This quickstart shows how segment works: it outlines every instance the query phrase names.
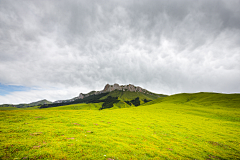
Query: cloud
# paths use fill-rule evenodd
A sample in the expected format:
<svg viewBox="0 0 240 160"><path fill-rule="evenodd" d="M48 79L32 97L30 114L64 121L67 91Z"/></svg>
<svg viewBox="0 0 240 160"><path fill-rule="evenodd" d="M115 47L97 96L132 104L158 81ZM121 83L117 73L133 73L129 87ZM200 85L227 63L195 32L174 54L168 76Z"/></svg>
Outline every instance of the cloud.
<svg viewBox="0 0 240 160"><path fill-rule="evenodd" d="M208 0L196 1L186 0L180 1L176 0L168 1L147 0L137 1L121 1L117 0L111 1L98 0L84 1L23 1L19 2L8 0L2 0L0 6L0 83L8 85L12 84L30 87L40 87L41 91L30 90L28 95L22 92L11 93L23 101L25 96L29 96L31 100L43 98L39 93L49 93L49 99L62 99L63 94L55 94L55 90L72 90L68 88L79 88L79 92L83 92L80 88L85 88L84 91L101 90L106 83L135 84L155 92L169 94L184 92L209 91L224 92L239 92L240 88L238 84L240 77L240 37L240 24L238 20L240 16L239 1L235 0L226 1L222 0L206 1ZM1 97L1 103L9 102L9 96ZM74 96L68 92L63 98Z"/></svg>

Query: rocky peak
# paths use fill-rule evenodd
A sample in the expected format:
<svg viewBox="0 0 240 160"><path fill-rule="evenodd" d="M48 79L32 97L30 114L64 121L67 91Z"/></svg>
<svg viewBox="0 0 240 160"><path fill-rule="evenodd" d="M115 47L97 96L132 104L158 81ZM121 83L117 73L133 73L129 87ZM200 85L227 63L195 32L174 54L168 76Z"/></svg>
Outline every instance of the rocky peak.
<svg viewBox="0 0 240 160"><path fill-rule="evenodd" d="M122 90L120 86L118 86L120 85L115 83L114 85L110 85L108 84L104 87L103 91L104 93L109 92L116 90Z"/></svg>
<svg viewBox="0 0 240 160"><path fill-rule="evenodd" d="M123 85L119 86L121 85L115 83L114 85L110 85L108 84L104 87L103 91L104 93L109 92L116 90L128 91L135 92L141 92L146 93L144 92L148 93L148 91L144 89L141 89L143 88L137 86L137 87L131 84L127 85Z"/></svg>
<svg viewBox="0 0 240 160"><path fill-rule="evenodd" d="M84 97L84 96L81 92L79 95L79 99L83 99Z"/></svg>
<svg viewBox="0 0 240 160"><path fill-rule="evenodd" d="M105 86L103 90L104 91L108 91L110 87L110 85L108 84L106 85Z"/></svg>
<svg viewBox="0 0 240 160"><path fill-rule="evenodd" d="M91 95L95 95L103 93L111 92L115 90L127 91L136 92L142 92L147 94L151 94L152 93L144 89L141 89L143 88L137 86L137 87L131 84L127 85L121 85L120 87L120 85L116 83L112 85L106 84L103 90L101 91L94 91L87 93L89 94L84 94L80 93L78 98L81 99L82 99Z"/></svg>

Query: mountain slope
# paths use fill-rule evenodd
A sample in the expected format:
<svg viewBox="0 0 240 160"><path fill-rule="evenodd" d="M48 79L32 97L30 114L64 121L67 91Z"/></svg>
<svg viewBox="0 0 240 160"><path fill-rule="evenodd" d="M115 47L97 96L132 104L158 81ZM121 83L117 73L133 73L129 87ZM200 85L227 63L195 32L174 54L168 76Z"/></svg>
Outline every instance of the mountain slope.
<svg viewBox="0 0 240 160"><path fill-rule="evenodd" d="M114 91L107 93L103 93L96 95L91 95L86 97L82 99L78 99L74 101L66 103L56 103L43 105L39 108L45 108L63 106L75 104L84 103L90 104L88 103L99 103L103 102L102 104L102 108L99 109L112 108L112 107L117 108L124 108L132 106L137 106L144 103L155 99L164 95L148 95L144 93L135 92L125 91L114 90Z"/></svg>
<svg viewBox="0 0 240 160"><path fill-rule="evenodd" d="M169 103L180 104L184 104L193 105L193 104L205 106L218 106L236 108L240 108L240 94L231 94L213 93L205 92L201 92L199 93L185 93L173 95L163 98L159 98L147 103L146 103L142 105L147 105L165 102Z"/></svg>
<svg viewBox="0 0 240 160"><path fill-rule="evenodd" d="M126 101L134 99L138 97L140 97L140 99L145 100L143 99L151 100L161 97L166 97L166 95L154 94L147 94L140 92L123 91L122 91L116 90L114 91L109 93L109 94L104 97L101 98L104 99L106 98L106 96L119 97L123 100Z"/></svg>
<svg viewBox="0 0 240 160"><path fill-rule="evenodd" d="M167 95L157 94L147 91L147 90L140 87L134 87L136 86L130 84L128 85L121 85L121 86L117 84L111 85L107 84L102 91L92 91L86 94L80 93L78 98L76 98L72 101L66 101L68 100L63 101L59 101L59 103L56 103L43 105L39 108L45 108L63 106L82 103L102 103L102 107L98 109L113 108L124 108L134 106L138 106L147 102L151 101L160 97L164 97Z"/></svg>

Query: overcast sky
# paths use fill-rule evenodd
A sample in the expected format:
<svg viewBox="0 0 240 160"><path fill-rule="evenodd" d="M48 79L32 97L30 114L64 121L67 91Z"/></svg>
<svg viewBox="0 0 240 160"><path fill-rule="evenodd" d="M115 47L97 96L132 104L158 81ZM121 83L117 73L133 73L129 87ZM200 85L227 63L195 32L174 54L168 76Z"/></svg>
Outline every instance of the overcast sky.
<svg viewBox="0 0 240 160"><path fill-rule="evenodd" d="M218 92L231 93L240 92L240 0L77 0L0 0L0 104L7 103L26 103L43 99L47 99L51 101L73 98L81 92L86 93L92 90L102 90L107 83L132 84L142 87L156 93L173 94L184 92Z"/></svg>

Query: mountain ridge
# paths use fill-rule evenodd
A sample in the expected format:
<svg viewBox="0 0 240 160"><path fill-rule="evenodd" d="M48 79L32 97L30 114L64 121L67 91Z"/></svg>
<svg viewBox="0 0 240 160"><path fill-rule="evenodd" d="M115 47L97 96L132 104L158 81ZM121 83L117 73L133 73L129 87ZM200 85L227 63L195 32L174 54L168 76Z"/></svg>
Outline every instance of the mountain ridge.
<svg viewBox="0 0 240 160"><path fill-rule="evenodd" d="M125 85L120 85L116 83L112 85L106 84L103 90L99 91L92 91L86 94L80 93L78 97L80 98L78 99L82 99L91 95L97 95L103 93L111 92L115 90L125 91L136 92L140 92L148 94L157 95L157 94L151 92L138 86L135 86L131 84Z"/></svg>
<svg viewBox="0 0 240 160"><path fill-rule="evenodd" d="M80 93L79 96L68 100L59 100L52 104L48 105L41 105L40 108L45 108L56 107L66 105L76 104L83 103L89 104L90 103L102 103L101 108L99 108L99 110L107 108L112 108L114 107L121 108L124 106L132 107L135 106L135 107L161 97L166 97L167 95L153 93L149 91L138 86L135 86L131 84L127 85L120 85L116 83L112 85L106 84L103 90L97 91L92 91L86 94Z"/></svg>
<svg viewBox="0 0 240 160"><path fill-rule="evenodd" d="M72 102L78 99L83 99L92 95L98 95L103 93L107 93L111 92L115 90L123 91L138 92L147 94L152 95L161 95L166 96L162 94L157 94L149 91L146 89L141 88L143 87L136 86L132 84L124 85L120 85L116 83L112 84L114 85L106 84L103 89L104 90L96 91L91 91L85 94L83 93L81 93L76 97L66 100L59 100L52 102L55 103L67 103Z"/></svg>

